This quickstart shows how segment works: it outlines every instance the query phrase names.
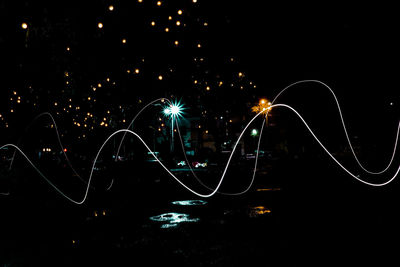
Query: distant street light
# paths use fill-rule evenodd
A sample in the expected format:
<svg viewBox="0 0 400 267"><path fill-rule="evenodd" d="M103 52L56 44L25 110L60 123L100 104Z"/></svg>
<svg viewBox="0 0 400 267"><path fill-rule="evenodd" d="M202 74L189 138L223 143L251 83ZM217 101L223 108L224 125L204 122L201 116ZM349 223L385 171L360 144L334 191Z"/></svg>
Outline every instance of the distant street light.
<svg viewBox="0 0 400 267"><path fill-rule="evenodd" d="M271 108L272 103L270 102L266 99L260 99L258 105L256 105L252 107L252 111L256 113L262 112L262 111L267 114L267 113Z"/></svg>
<svg viewBox="0 0 400 267"><path fill-rule="evenodd" d="M172 153L174 150L174 121L178 119L180 117L182 117L183 106L180 102L176 102L171 104L170 105L165 107L163 111L164 115L169 117L171 121L171 145L170 149Z"/></svg>

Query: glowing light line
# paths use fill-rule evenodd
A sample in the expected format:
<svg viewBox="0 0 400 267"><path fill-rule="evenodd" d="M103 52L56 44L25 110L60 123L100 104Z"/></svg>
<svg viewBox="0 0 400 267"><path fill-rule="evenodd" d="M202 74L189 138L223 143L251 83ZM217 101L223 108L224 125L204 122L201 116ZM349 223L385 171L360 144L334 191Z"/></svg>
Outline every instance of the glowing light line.
<svg viewBox="0 0 400 267"><path fill-rule="evenodd" d="M126 129L130 129L134 122L141 113L147 108L153 104L160 101L160 102L167 101L171 106L172 102L169 99L165 98L159 98L152 101L143 107L134 117L126 128ZM126 131L121 139L120 143L117 150L115 157L115 161L117 161L120 151L121 148L124 140L126 136L127 132Z"/></svg>
<svg viewBox="0 0 400 267"><path fill-rule="evenodd" d="M224 171L217 186L211 193L207 194L203 194L199 193L192 189L184 183L171 172L158 158L153 152L142 138L136 133L130 130L126 129L120 129L111 134L105 141L100 148L97 153L94 159L85 192L82 200L75 200L70 197L64 193L55 185L48 179L43 174L29 158L20 148L13 144L7 144L0 147L0 149L7 147L13 147L19 151L25 158L28 162L38 173L43 179L51 185L54 189L68 200L75 204L81 205L87 200L88 193L93 176L94 169L98 159L103 149L112 137L119 133L124 132L132 134L139 139L145 147L149 152L155 159L167 172L167 173L186 189L197 196L206 198L213 196L217 192L221 185L223 181L228 168L230 164L225 165ZM255 115L246 126L240 135L234 146L229 158L228 162L232 160L233 153L236 149L236 148L244 133L249 126L262 112Z"/></svg>
<svg viewBox="0 0 400 267"><path fill-rule="evenodd" d="M259 152L260 145L261 141L261 137L265 126L267 122L267 116L265 120L264 118L259 135L257 147L255 160L253 172L251 181L246 189L240 192L235 193L231 193L221 192L221 194L225 195L236 196L244 194L248 192L252 186L254 182L258 164ZM268 110L266 114L268 115Z"/></svg>
<svg viewBox="0 0 400 267"><path fill-rule="evenodd" d="M206 185L198 178L193 169L188 159L187 160L186 152L184 146L184 145L180 131L179 125L177 121L177 116L172 116L171 121L172 119L172 125L174 121L177 126L177 130L179 139L183 152L186 163L186 164L189 168L192 174L202 186L212 191L214 189L212 189ZM161 102L165 101L167 102L169 106L174 105L172 101L166 98L159 98L152 101L143 107L134 117L129 124L126 129L130 129L133 125L134 122L142 112L150 106L157 102ZM124 132L124 133L123 137L122 137L115 156L115 161L117 161L123 142L126 136L127 132ZM113 179L111 183L107 188L107 190L110 190L113 185ZM173 126L171 127L173 130Z"/></svg>
<svg viewBox="0 0 400 267"><path fill-rule="evenodd" d="M114 179L112 179L109 186L105 189L108 191L109 191L113 185L114 181Z"/></svg>
<svg viewBox="0 0 400 267"><path fill-rule="evenodd" d="M333 96L337 107L339 112L339 114L341 121L346 137L348 143L354 157L358 165L366 172L373 175L377 175L381 174L385 172L389 169L393 162L396 152L397 149L400 130L400 120L399 122L396 135L394 149L393 147L393 152L390 160L387 166L382 170L377 172L371 171L367 169L362 165L357 156L352 145L351 141L349 137L340 106L339 102L334 92L328 85L321 81L309 79L310 80L301 80L293 83L289 85L280 91L275 97L272 102L273 105L277 99L286 91L290 88L294 87L296 85L304 83L317 83L323 85L323 87L328 89L329 91Z"/></svg>
<svg viewBox="0 0 400 267"><path fill-rule="evenodd" d="M6 144L2 146L1 145L0 149L8 147L12 147L14 148L21 153L21 154L36 171L45 181L59 193L67 199L72 202L78 204L71 198L66 195L55 185L48 179L46 177L36 166L22 150L17 146L13 144ZM88 181L87 186L89 189L90 184Z"/></svg>
<svg viewBox="0 0 400 267"><path fill-rule="evenodd" d="M67 162L67 163L73 172L82 182L87 183L76 171L73 167L64 149L60 136L56 122L53 116L48 112L43 112L35 117L31 122L25 129L25 132L27 132L29 128L33 125L33 123L41 117L47 115L45 116L49 116L53 123L57 138L58 143L65 158ZM9 170L11 170L16 154L17 150L15 150L11 159ZM19 146L23 136L17 141L17 146Z"/></svg>
<svg viewBox="0 0 400 267"><path fill-rule="evenodd" d="M295 109L288 105L284 104L274 104L276 105L272 105L272 107L285 107L289 109L295 113L300 119L306 127L317 142L330 157L346 172L351 176L357 180L367 185L377 187L386 185L393 181L397 176L400 171L400 164L395 174L385 182L381 183L373 183L365 181L360 178L356 175L351 172L340 163L329 151L322 143L314 133L303 118Z"/></svg>
<svg viewBox="0 0 400 267"><path fill-rule="evenodd" d="M12 147L16 149L14 153L13 160L17 150L28 162L48 184L68 200L76 204L82 204L86 201L93 176L95 166L104 147L114 136L120 133L124 133L123 137L117 151L117 157L121 147L124 138L128 133L133 135L138 138L149 152L161 166L165 169L167 173L186 189L197 196L205 198L210 197L217 193L224 179L231 162L232 158L241 139L248 128L259 115L265 113L262 110L251 119L240 134L233 147L222 174L216 187L212 189L203 184L198 178L189 164L188 164L193 174L199 182L212 191L207 194L202 194L192 189L175 176L158 158L141 137L133 131L128 129L121 129L116 131L109 136L101 146L96 155L93 161L92 166L83 197L81 200L75 200L64 193L44 175L28 157L17 145L11 144L7 144L0 147L0 149L7 147ZM288 105L284 104L272 104L269 111L276 107L283 107L288 109L295 113L300 119L317 142L323 149L344 171L357 180L367 185L377 187L387 185L396 178L400 171L400 164L394 175L386 181L381 183L373 183L363 180L343 166L323 144L318 138L301 115L295 109ZM388 170L392 164L396 151L400 127L400 122L397 133L395 145L390 163L382 172L371 172L365 169L358 160L356 155L353 149L347 132L342 114L338 101L332 90L328 86L321 82L316 80L304 80L292 84L283 89L275 98L272 103L287 89L299 83L312 82L316 82L325 85L333 94L338 108L343 127L345 129L346 137L354 156L359 164L365 171L371 174L380 174ZM259 149L261 141L261 137L266 120L263 121L257 146L257 151L253 174L250 184L244 191L237 193L223 193L227 195L238 195L247 192L251 187L254 181L258 162L259 153ZM153 101L148 104L138 112L127 128L131 127L136 118L149 106L154 103L161 100L171 102L167 99L161 98ZM48 113L42 113L34 119L36 120L39 116L46 115L50 115L55 126L58 140L64 154L68 162L69 161L64 151L54 118ZM179 129L177 126L179 137L186 161L188 162ZM110 186L106 189L108 190L112 187L114 180L112 180ZM6 195L9 193L0 193L2 195ZM72 165L70 165L73 170Z"/></svg>

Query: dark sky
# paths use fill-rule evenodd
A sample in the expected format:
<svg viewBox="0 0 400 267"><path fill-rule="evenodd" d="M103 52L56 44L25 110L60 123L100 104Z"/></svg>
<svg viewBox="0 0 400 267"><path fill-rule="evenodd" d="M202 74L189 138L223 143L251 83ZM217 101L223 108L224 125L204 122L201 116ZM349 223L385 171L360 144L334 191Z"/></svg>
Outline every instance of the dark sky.
<svg viewBox="0 0 400 267"><path fill-rule="evenodd" d="M294 4L285 1L277 3L263 3L263 1L247 1L240 4L233 4L230 10L225 10L231 17L230 31L227 33L233 38L225 45L234 44L236 50L240 51L255 69L259 75L272 80L279 80L285 83L289 80L293 80L305 78L317 78L326 80L342 86L350 87L360 82L360 87L375 85L386 85L386 80L391 81L387 84L395 83L398 69L397 63L399 56L398 49L399 43L395 33L399 31L399 19L394 12L394 6L383 4L352 4L328 3L320 4L308 3Z"/></svg>
<svg viewBox="0 0 400 267"><path fill-rule="evenodd" d="M399 17L395 15L396 7L385 3L371 4L364 2L359 4L324 3L303 2L294 4L288 1L213 1L199 0L201 16L209 18L211 30L203 36L209 44L201 54L211 56L239 56L249 73L259 85L273 95L280 89L292 82L303 79L320 79L332 86L342 96L353 102L361 96L365 98L365 102L376 100L390 102L397 96L398 48ZM92 33L94 21L104 19L104 6L114 1L70 1L66 2L44 1L22 1L17 3L4 0L0 2L2 22L0 43L3 57L2 66L6 69L12 69L14 63L24 57L20 52L21 38L18 34L21 20L28 19L37 24L49 23L63 29L60 17L67 17L71 23L71 30L79 33L75 41L79 43L82 55L93 53L96 39L87 39ZM133 10L137 1L121 1L119 10L120 22L112 26L123 32L131 33L146 32L146 28L137 26L141 15L147 18L147 14L139 14ZM139 37L137 54L167 57L171 55L171 50L159 50L149 45L157 42L145 42L146 34ZM60 30L58 40L46 44L42 42L38 45L58 46L56 42L64 42L68 33ZM81 68L91 75L99 72L91 66L82 64ZM198 37L196 32L187 34L189 39ZM120 55L107 54L108 59L115 58ZM183 53L192 54L199 53L188 50ZM48 18L47 22L41 20L44 14ZM182 7L191 1L182 1ZM95 53L93 59L99 58Z"/></svg>

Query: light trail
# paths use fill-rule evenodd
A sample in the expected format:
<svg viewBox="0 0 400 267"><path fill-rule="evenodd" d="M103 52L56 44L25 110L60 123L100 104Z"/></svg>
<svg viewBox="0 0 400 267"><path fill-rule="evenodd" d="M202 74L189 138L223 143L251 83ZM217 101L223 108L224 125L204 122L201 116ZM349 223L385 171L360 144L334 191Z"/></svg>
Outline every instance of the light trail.
<svg viewBox="0 0 400 267"><path fill-rule="evenodd" d="M172 122L172 126L174 123L178 126L176 127L178 134L178 138L180 142L186 164L189 168L193 176L202 186L212 191L213 189L204 184L201 180L195 173L186 155L186 151L185 150L184 145L180 131L178 120L178 116L174 116L171 118ZM168 105L173 105L173 102L167 98L159 98L150 102L141 109L134 117L126 128L127 129L133 128L133 124L134 122L145 109L158 102L162 103L167 101ZM127 132L124 132L123 137L122 137L115 155L115 161L117 161L121 148L126 136ZM107 191L111 189L113 185L114 179L113 179L110 184L107 188ZM219 193L223 194L225 193L221 192ZM258 151L257 149L257 153L258 155Z"/></svg>
<svg viewBox="0 0 400 267"><path fill-rule="evenodd" d="M73 167L64 149L65 148L62 143L58 129L56 122L53 116L48 112L43 112L35 117L31 122L25 129L24 132L27 132L28 130L40 117L45 116L49 116L52 122L53 123L57 138L58 143L65 158L69 167L70 167L73 172L82 182L87 183L77 172ZM10 171L14 162L17 150L15 150L11 159L9 169ZM21 136L17 143L17 147L21 143L23 136Z"/></svg>
<svg viewBox="0 0 400 267"><path fill-rule="evenodd" d="M338 100L334 92L328 85L321 81L309 79L310 80L303 80L297 81L289 85L280 91L275 97L271 103L274 104L279 97L290 88L292 88L297 85L305 83L316 83L321 85L325 88L327 88L332 95L334 99L339 112L340 119L346 136L347 142L355 159L357 163L361 168L363 170L369 174L376 175L382 174L388 170L392 164L395 156L398 144L399 135L400 131L400 120L399 122L396 135L395 142L391 158L389 162L386 167L382 170L377 172L366 169L361 163L358 158L356 154L350 139L344 120L341 108Z"/></svg>
<svg viewBox="0 0 400 267"><path fill-rule="evenodd" d="M0 149L2 149L8 147L12 147L16 149L17 151L21 153L21 154L36 171L45 181L59 193L63 196L68 200L76 204L79 204L65 194L44 175L29 158L19 147L13 144L6 144L0 147ZM90 183L88 181L87 186L89 189Z"/></svg>
<svg viewBox="0 0 400 267"><path fill-rule="evenodd" d="M154 103L167 101L169 104L173 104L172 103L169 99L165 98L159 98L152 101L143 107L134 117L126 128L126 129L130 129L132 126L134 122L142 112L150 106L154 104ZM123 142L125 139L127 133L126 131L121 139L121 140L116 153L115 156L115 161L117 161Z"/></svg>
<svg viewBox="0 0 400 267"><path fill-rule="evenodd" d="M108 142L116 135L120 133L128 133L133 135L139 139L148 151L155 159L166 171L167 173L186 189L197 196L206 198L213 196L217 192L221 185L224 179L234 152L239 142L243 135L246 130L250 125L262 112L260 112L252 118L252 119L246 126L240 135L236 142L227 164L217 186L211 193L207 194L202 194L192 189L184 183L171 172L158 158L153 152L142 138L136 133L130 130L126 129L121 129L116 131L109 136L101 146L96 155L93 162L88 181L84 194L81 200L75 200L70 197L64 193L43 174L29 158L19 147L13 144L7 144L0 147L2 149L8 147L13 147L19 151L28 162L49 185L55 189L59 193L68 200L73 203L79 205L83 204L86 201L93 176L94 169L98 159L103 149Z"/></svg>
<svg viewBox="0 0 400 267"><path fill-rule="evenodd" d="M340 163L329 151L322 143L314 133L312 130L303 118L295 109L288 105L284 104L276 104L271 106L274 108L277 107L283 107L287 108L295 113L300 119L306 127L317 142L323 149L334 161L336 163L347 173L354 178L359 181L367 185L377 187L386 185L393 181L397 176L400 170L400 164L395 174L385 182L381 183L371 183L364 180L360 178L356 175L351 172Z"/></svg>
<svg viewBox="0 0 400 267"><path fill-rule="evenodd" d="M257 145L256 154L253 172L252 173L252 178L247 188L240 192L235 193L219 192L220 193L224 195L235 196L241 195L247 193L250 189L252 186L254 182L258 164L259 153L260 145L262 137L263 129L264 131L264 126L267 125L267 120L268 110L266 113L266 119L264 119L262 124L259 136ZM231 152L234 153L234 151Z"/></svg>
<svg viewBox="0 0 400 267"><path fill-rule="evenodd" d="M287 104L272 104L268 110L259 112L249 121L240 134L233 147L218 183L214 189L207 186L197 177L189 163L188 165L194 176L200 183L212 192L205 194L199 193L188 186L173 174L160 160L149 147L143 139L134 131L127 129L120 129L111 134L103 143L97 153L93 161L90 173L82 199L76 200L70 197L49 180L17 145L11 144L7 144L0 147L0 149L7 147L12 147L16 149L13 156L13 161L16 152L18 151L47 183L68 200L78 205L82 204L86 201L91 184L95 167L101 153L106 144L115 136L120 133L124 133L116 155L117 160L122 143L127 133L134 135L145 147L148 151L165 170L168 174L187 190L196 195L205 198L210 197L217 193L224 180L234 154L241 139L248 128L260 114L268 114L271 110L278 107L282 107L288 109L297 115L302 122L313 137L322 148L332 159L340 167L348 174L355 179L367 185L377 187L386 185L393 181L399 173L400 169L400 164L394 175L384 182L378 183L372 183L362 179L350 171L339 161L332 154L324 145L315 134L304 119L297 110ZM364 168L358 160L351 143L344 121L338 100L332 90L325 84L317 80L304 80L293 83L282 90L274 99L272 103L274 103L281 94L288 89L297 84L311 82L319 83L325 86L330 90L334 97L338 108L343 127L344 128L348 143L351 148L353 155L361 168L370 174L381 174L389 169L393 162L396 152L400 127L400 122L398 127L395 144L389 165L382 171L378 172L372 172ZM257 152L251 181L249 185L244 191L237 193L222 193L226 195L238 195L246 193L250 189L253 184L255 177L258 161L261 138L266 122L265 118L261 127L260 134L257 145ZM167 98L159 98L149 103L139 111L128 126L129 129L138 116L149 106L159 101L165 101L170 102ZM57 128L53 117L48 113L42 113L34 119L36 119L40 116L46 115L50 115L55 126L58 141L67 160L69 162L68 158L65 154ZM188 162L178 125L177 130L186 161ZM114 178L107 189L108 191L114 183ZM73 171L77 174L72 167L72 164L69 164ZM0 193L2 195L7 195L10 193Z"/></svg>

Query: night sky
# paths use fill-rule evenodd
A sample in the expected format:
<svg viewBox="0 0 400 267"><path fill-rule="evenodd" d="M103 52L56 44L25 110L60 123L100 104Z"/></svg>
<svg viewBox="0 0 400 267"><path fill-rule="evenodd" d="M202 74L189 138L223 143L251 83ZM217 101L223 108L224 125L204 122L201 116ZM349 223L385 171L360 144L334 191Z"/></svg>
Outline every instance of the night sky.
<svg viewBox="0 0 400 267"><path fill-rule="evenodd" d="M1 34L0 39L2 72L1 109L3 116L3 127L7 124L13 129L21 129L31 121L33 116L45 111L58 114L60 119L74 121L74 117L93 111L94 120L101 118L111 109L124 108L125 114L112 112L120 122L127 121L141 105L157 97L170 97L183 100L190 108L190 116L197 116L208 108L212 114L218 116L226 110L238 110L237 115L244 112L262 96L271 99L283 88L293 82L304 79L315 79L324 82L334 90L356 135L365 131L369 141L377 135L381 136L395 128L399 104L396 79L398 54L396 33L399 24L393 8L389 5L322 3L297 3L277 2L265 4L259 1L172 1L98 1L72 1L62 4L52 1L1 1ZM322 87L311 83L306 89L292 90L286 101L296 107L305 106L301 111L313 113L319 121L326 120L326 114L335 113L332 98ZM13 91L29 101L22 109L14 107L17 99L11 100ZM68 109L71 101L82 109L66 114L62 109ZM372 120L380 127L369 127ZM95 96L99 102L93 103ZM24 22L28 29L22 28Z"/></svg>
<svg viewBox="0 0 400 267"><path fill-rule="evenodd" d="M238 2L234 1L199 1L195 3L184 1L163 2L161 6L157 6L157 1L117 1L91 1L83 3L76 1L61 5L52 1L20 2L1 1L2 35L0 41L2 48L2 64L7 67L7 86L14 86L15 82L27 78L24 72L29 72L36 83L54 85L57 73L71 68L81 80L93 80L128 64L134 65L141 56L154 58L153 71L165 64L178 65L176 61L200 55L220 59L231 56L238 56L244 69L261 85L260 90L278 90L293 81L306 78L323 80L331 84L336 90L355 91L354 84L358 88L393 87L395 68L398 55L395 49L398 45L396 34L398 23L393 7L386 5L358 4L323 4L309 3L295 4L283 2L266 4L255 1ZM29 37L20 25L24 22L29 24ZM173 25L180 16L184 27ZM104 28L100 30L96 27L99 22L104 23ZM222 72L224 62L214 68ZM120 43L123 37L128 40L125 46ZM175 13L180 9L184 11L183 16ZM177 48L174 44L175 39L180 42ZM109 5L113 5L114 11L108 10ZM67 47L71 48L70 54L65 51ZM167 34L164 28L172 28ZM173 16L172 20L168 21L168 16ZM157 24L152 28L151 21ZM198 50L197 43L203 46ZM203 26L204 21L210 25Z"/></svg>

